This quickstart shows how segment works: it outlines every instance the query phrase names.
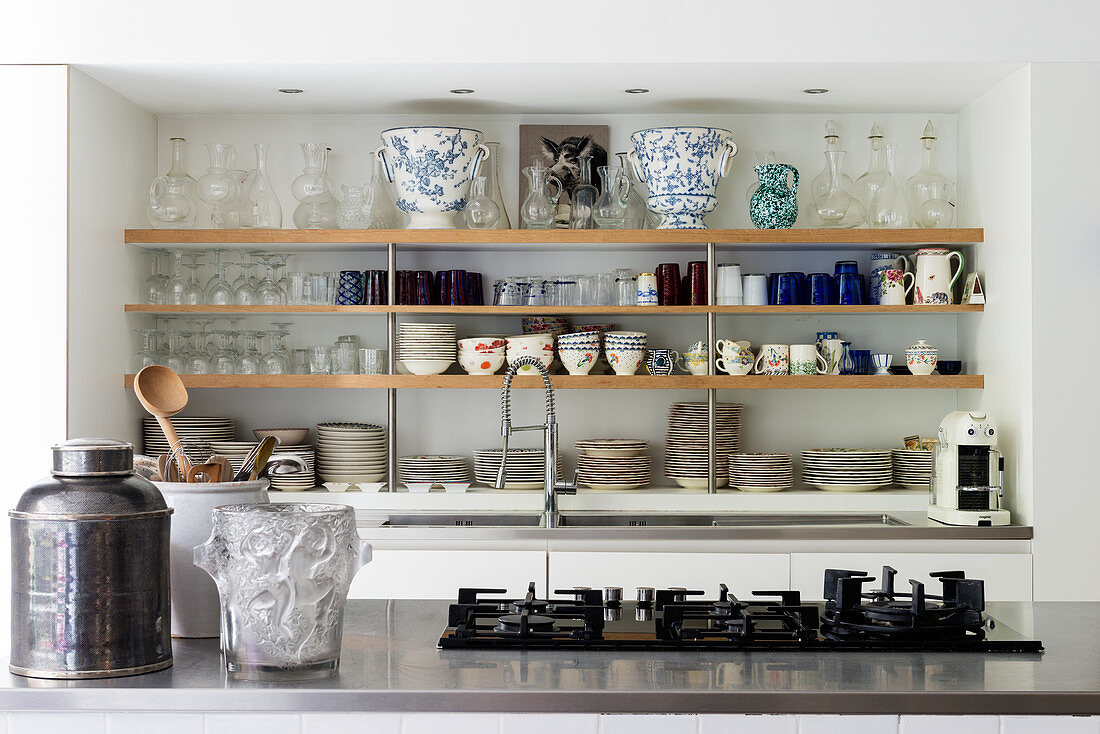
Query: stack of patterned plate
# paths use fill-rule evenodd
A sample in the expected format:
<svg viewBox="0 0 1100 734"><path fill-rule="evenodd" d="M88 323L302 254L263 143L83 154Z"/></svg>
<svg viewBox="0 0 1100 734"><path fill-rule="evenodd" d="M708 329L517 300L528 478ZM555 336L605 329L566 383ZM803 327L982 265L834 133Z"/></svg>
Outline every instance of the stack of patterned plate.
<svg viewBox="0 0 1100 734"><path fill-rule="evenodd" d="M229 418L213 417L192 417L172 416L171 421L187 452L192 461L204 461L213 452L209 450L209 444L213 441L233 441L236 436L235 422ZM170 446L154 417L144 417L142 426L144 454L155 457L170 452Z"/></svg>
<svg viewBox="0 0 1100 734"><path fill-rule="evenodd" d="M272 475L270 479L270 489L276 491L307 491L316 487L315 470L315 452L312 444L289 444L277 446L273 454L289 454L298 456L304 460L309 468L308 472L292 474ZM240 471L248 455L258 442L228 441L226 442L210 442L212 452L227 457L235 473Z"/></svg>
<svg viewBox="0 0 1100 734"><path fill-rule="evenodd" d="M575 448L584 454L596 457L636 457L645 453L648 449L648 442L640 439L585 439L575 442Z"/></svg>
<svg viewBox="0 0 1100 734"><path fill-rule="evenodd" d="M695 489L706 488L708 481L708 413L707 404L703 402L672 403L668 412L665 453L665 475L673 479L682 487ZM728 479L728 456L738 451L741 422L742 404L730 403L717 403L715 418L715 473L717 486L726 486Z"/></svg>
<svg viewBox="0 0 1100 734"><path fill-rule="evenodd" d="M545 482L545 464L543 449L521 448L509 448L506 467L505 489L543 489ZM483 449L474 451L476 480L491 487L496 481L501 459L501 449ZM562 476L563 465L559 454L558 461L558 475Z"/></svg>
<svg viewBox="0 0 1100 734"><path fill-rule="evenodd" d="M734 453L729 455L729 485L741 491L754 492L776 492L793 487L793 470L792 455L783 453Z"/></svg>
<svg viewBox="0 0 1100 734"><path fill-rule="evenodd" d="M455 455L418 455L399 457L397 461L398 478L401 483L438 483L471 482L471 477L467 457Z"/></svg>
<svg viewBox="0 0 1100 734"><path fill-rule="evenodd" d="M436 324L407 323L399 325L396 356L413 375L434 375L443 373L457 359L457 330L455 324Z"/></svg>
<svg viewBox="0 0 1100 734"><path fill-rule="evenodd" d="M648 448L648 441L634 439L586 439L574 443L579 452L577 459L578 483L597 489L634 489L648 485L651 480L651 457L644 455Z"/></svg>
<svg viewBox="0 0 1100 734"><path fill-rule="evenodd" d="M893 469L893 482L909 489L928 489L933 465L933 456L931 451L920 449L892 449Z"/></svg>
<svg viewBox="0 0 1100 734"><path fill-rule="evenodd" d="M317 424L317 469L322 482L377 482L385 479L387 466L386 427L361 423L326 422Z"/></svg>
<svg viewBox="0 0 1100 734"><path fill-rule="evenodd" d="M868 491L890 484L892 480L891 450L860 448L821 448L801 451L802 467L802 478L805 483L827 491L853 492Z"/></svg>

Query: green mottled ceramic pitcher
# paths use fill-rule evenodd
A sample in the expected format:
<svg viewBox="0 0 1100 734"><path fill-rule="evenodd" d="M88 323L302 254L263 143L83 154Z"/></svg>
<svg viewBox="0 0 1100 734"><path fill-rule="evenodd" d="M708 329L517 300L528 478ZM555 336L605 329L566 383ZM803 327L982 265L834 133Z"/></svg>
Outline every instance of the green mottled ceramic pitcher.
<svg viewBox="0 0 1100 734"><path fill-rule="evenodd" d="M750 217L755 227L765 229L792 228L798 214L797 191L800 177L796 168L786 164L763 164L755 166L759 181L759 186L750 201L749 209ZM791 174L791 184L788 188L788 174Z"/></svg>

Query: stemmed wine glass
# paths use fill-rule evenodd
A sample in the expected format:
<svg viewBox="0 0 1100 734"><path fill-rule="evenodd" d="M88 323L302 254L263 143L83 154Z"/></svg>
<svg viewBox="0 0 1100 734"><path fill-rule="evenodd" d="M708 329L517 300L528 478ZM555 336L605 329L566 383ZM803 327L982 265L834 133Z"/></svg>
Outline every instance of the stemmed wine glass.
<svg viewBox="0 0 1100 734"><path fill-rule="evenodd" d="M140 372L143 368L147 366L160 364L160 358L156 351L156 329L135 329L134 332L142 335L142 344L141 348L134 356L132 362L132 369L134 373Z"/></svg>
<svg viewBox="0 0 1100 734"><path fill-rule="evenodd" d="M290 332L279 330L261 332L270 338L270 351L262 356L262 374L291 374L291 365L289 357L285 353L285 348L281 340Z"/></svg>
<svg viewBox="0 0 1100 734"><path fill-rule="evenodd" d="M221 259L222 251L213 250L215 275L207 282L205 294L205 303L216 305L234 305L234 291L226 278L226 263Z"/></svg>
<svg viewBox="0 0 1100 734"><path fill-rule="evenodd" d="M172 275L165 284L167 303L174 305L181 305L185 304L184 295L188 288L189 284L183 274L183 265L182 261L184 252L180 249L175 249L170 252L174 257L174 271Z"/></svg>
<svg viewBox="0 0 1100 734"><path fill-rule="evenodd" d="M212 318L195 318L188 321L193 330L197 332L197 348L204 354L208 356L212 355L215 350L211 339L211 335L208 329L216 321Z"/></svg>
<svg viewBox="0 0 1100 734"><path fill-rule="evenodd" d="M160 259L162 255L167 254L166 250L155 249L147 251L150 265L150 273L143 283L142 288L142 302L149 305L165 305L167 301L166 285L168 278L160 272Z"/></svg>
<svg viewBox="0 0 1100 734"><path fill-rule="evenodd" d="M209 355L205 348L205 340L206 334L202 331L188 331L188 337L197 338L197 344L193 345L188 354L187 361L187 372L193 374L207 374L211 372L212 367Z"/></svg>
<svg viewBox="0 0 1100 734"><path fill-rule="evenodd" d="M211 371L217 374L234 374L238 357L235 347L238 332L231 329L221 329L212 331L218 341L218 349L211 361Z"/></svg>
<svg viewBox="0 0 1100 734"><path fill-rule="evenodd" d="M188 359L189 356L186 344L186 340L190 333L184 330L176 329L168 329L168 352L166 362L166 366L178 373L183 374L187 373Z"/></svg>
<svg viewBox="0 0 1100 734"><path fill-rule="evenodd" d="M288 364L293 365L293 360L291 352L283 340L287 336L289 336L292 322L270 322L278 331L283 332L278 340L277 345L273 345L272 351L278 352L284 356Z"/></svg>
<svg viewBox="0 0 1100 734"><path fill-rule="evenodd" d="M262 356L258 348L259 339L262 332L255 330L245 330L240 333L244 336L245 346L245 350L240 355L237 360L235 370L236 374L261 374L262 366Z"/></svg>
<svg viewBox="0 0 1100 734"><path fill-rule="evenodd" d="M260 283L256 290L256 301L263 305L286 305L286 294L278 286L274 277L274 271L278 261L274 256L259 259L260 264L266 268L265 278Z"/></svg>
<svg viewBox="0 0 1100 734"><path fill-rule="evenodd" d="M185 265L191 272L189 281L181 296L183 305L202 305L204 302L204 291L202 285L198 282L197 273L202 264L199 262L199 258L202 253L187 253L191 261Z"/></svg>
<svg viewBox="0 0 1100 734"><path fill-rule="evenodd" d="M234 303L237 305L255 305L258 303L257 296L257 284L254 283L251 274L258 264L252 260L252 253L249 253L249 258L247 262L240 264L244 271L241 276L234 283Z"/></svg>

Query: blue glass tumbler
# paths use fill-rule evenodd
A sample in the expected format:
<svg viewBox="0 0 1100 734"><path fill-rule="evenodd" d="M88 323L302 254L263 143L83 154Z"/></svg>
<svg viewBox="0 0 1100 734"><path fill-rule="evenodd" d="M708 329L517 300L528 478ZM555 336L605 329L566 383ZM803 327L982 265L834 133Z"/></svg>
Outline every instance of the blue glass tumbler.
<svg viewBox="0 0 1100 734"><path fill-rule="evenodd" d="M826 273L813 273L809 275L809 301L810 305L831 305L835 303L833 281L833 277Z"/></svg>
<svg viewBox="0 0 1100 734"><path fill-rule="evenodd" d="M840 305L863 305L862 283L859 275L855 273L841 273L837 278L838 299Z"/></svg>

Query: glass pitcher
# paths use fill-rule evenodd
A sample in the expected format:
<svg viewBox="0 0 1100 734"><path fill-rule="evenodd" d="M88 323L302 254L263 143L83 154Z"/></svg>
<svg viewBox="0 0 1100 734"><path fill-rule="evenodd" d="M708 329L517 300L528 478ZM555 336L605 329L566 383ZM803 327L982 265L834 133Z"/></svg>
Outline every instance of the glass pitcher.
<svg viewBox="0 0 1100 734"><path fill-rule="evenodd" d="M598 169L602 184L602 191L593 211L593 218L600 229L620 229L624 227L629 203L628 199L631 189L631 182L620 167L610 166L602 166Z"/></svg>
<svg viewBox="0 0 1100 734"><path fill-rule="evenodd" d="M535 229L547 229L553 226L555 213L562 191L561 182L554 176L549 174L549 169L543 165L542 161L536 158L531 166L523 168L522 172L528 177L529 185L529 191L521 207L521 221L526 228ZM555 190L552 197L548 194L549 184L554 184Z"/></svg>
<svg viewBox="0 0 1100 734"><path fill-rule="evenodd" d="M341 185L343 197L337 208L337 226L341 229L368 229L371 220L374 190L368 186Z"/></svg>
<svg viewBox="0 0 1100 734"><path fill-rule="evenodd" d="M198 205L195 192L195 180L186 172L184 162L184 138L171 138L171 165L167 173L154 179L151 183L149 191L149 209L147 213L150 224L155 228L189 228L193 226L196 217Z"/></svg>
<svg viewBox="0 0 1100 734"><path fill-rule="evenodd" d="M292 181L292 194L300 202L293 214L293 222L298 229L336 229L336 200L327 178L327 167L328 149L325 145L317 143L302 143L301 145L306 164L303 172Z"/></svg>
<svg viewBox="0 0 1100 734"><path fill-rule="evenodd" d="M353 508L343 505L311 503L224 505L213 510L213 527L208 541L194 549L194 563L212 576L217 585L221 604L221 634L227 672L231 677L252 680L289 680L326 677L336 672L339 664L344 609L350 584L357 571L371 559L371 546L358 536Z"/></svg>
<svg viewBox="0 0 1100 734"><path fill-rule="evenodd" d="M236 158L236 150L232 144L209 143L207 147L210 159L210 166L206 173L197 180L196 187L198 198L204 203L212 207L209 224L214 228L234 228L237 224L232 224L226 214L227 209L240 197L240 184L235 170Z"/></svg>
<svg viewBox="0 0 1100 734"><path fill-rule="evenodd" d="M570 202L570 220L569 229L596 229L596 223L593 217L596 202L600 194L592 183L591 168L591 156L583 155L578 157L579 171L579 179L573 190Z"/></svg>
<svg viewBox="0 0 1100 734"><path fill-rule="evenodd" d="M908 180L906 187L911 207L911 217L914 225L923 228L950 227L954 221L955 208L954 193L954 184L938 170L935 161L935 146L937 137L933 124L929 119L922 135L922 164L918 171Z"/></svg>
<svg viewBox="0 0 1100 734"><path fill-rule="evenodd" d="M621 167L630 184L630 190L627 196L627 212L624 220L623 229L654 229L659 225L661 217L647 207L638 182L634 175L633 168L627 158L628 152L620 152L615 154L619 158Z"/></svg>

